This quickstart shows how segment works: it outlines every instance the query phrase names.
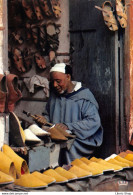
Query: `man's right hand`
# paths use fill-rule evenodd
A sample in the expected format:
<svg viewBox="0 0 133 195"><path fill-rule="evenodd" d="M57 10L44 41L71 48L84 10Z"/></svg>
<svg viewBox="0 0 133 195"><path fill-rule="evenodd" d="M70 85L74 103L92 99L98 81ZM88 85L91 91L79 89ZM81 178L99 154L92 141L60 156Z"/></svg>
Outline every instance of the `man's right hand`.
<svg viewBox="0 0 133 195"><path fill-rule="evenodd" d="M40 115L35 115L35 116L34 120L39 123L45 125L47 122L46 118L44 116Z"/></svg>

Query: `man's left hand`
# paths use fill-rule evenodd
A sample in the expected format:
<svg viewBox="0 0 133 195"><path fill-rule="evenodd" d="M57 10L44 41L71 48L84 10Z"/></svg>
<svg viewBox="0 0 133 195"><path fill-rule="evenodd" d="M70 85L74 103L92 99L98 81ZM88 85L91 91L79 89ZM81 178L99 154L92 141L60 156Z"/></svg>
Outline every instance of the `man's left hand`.
<svg viewBox="0 0 133 195"><path fill-rule="evenodd" d="M68 127L65 125L61 123L57 123L55 126L55 128L60 128L64 130L68 130Z"/></svg>

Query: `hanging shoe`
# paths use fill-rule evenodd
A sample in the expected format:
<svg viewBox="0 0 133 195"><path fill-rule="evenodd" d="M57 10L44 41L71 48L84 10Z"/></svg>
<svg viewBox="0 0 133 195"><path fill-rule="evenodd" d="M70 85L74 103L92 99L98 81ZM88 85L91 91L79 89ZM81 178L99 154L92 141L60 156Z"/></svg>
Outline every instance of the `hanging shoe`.
<svg viewBox="0 0 133 195"><path fill-rule="evenodd" d="M51 17L53 16L53 13L50 7L49 1L47 0L39 0L40 6L43 12L46 16Z"/></svg>
<svg viewBox="0 0 133 195"><path fill-rule="evenodd" d="M30 52L31 51L27 48L23 50L25 51L23 53L24 61L24 65L26 69L26 71L29 71L32 67L32 58Z"/></svg>
<svg viewBox="0 0 133 195"><path fill-rule="evenodd" d="M44 56L43 57L40 53L36 53L34 56L35 62L38 68L41 69L45 69L46 68L46 64Z"/></svg>
<svg viewBox="0 0 133 195"><path fill-rule="evenodd" d="M42 188L48 187L46 186L48 185L36 177L32 174L24 174L26 175L22 175L21 178L17 179L16 179L14 183L16 184L14 185L21 186L27 188L37 189Z"/></svg>
<svg viewBox="0 0 133 195"><path fill-rule="evenodd" d="M55 60L56 56L55 51L51 50L49 52L49 61L51 62Z"/></svg>
<svg viewBox="0 0 133 195"><path fill-rule="evenodd" d="M119 22L121 27L124 28L128 27L127 26L127 6L125 5L124 7L122 0L116 0L116 8L117 18Z"/></svg>
<svg viewBox="0 0 133 195"><path fill-rule="evenodd" d="M4 144L2 148L3 153L9 157L14 163L17 173L17 177L20 178L22 175L27 174L29 173L29 169L26 161L15 153L8 145Z"/></svg>
<svg viewBox="0 0 133 195"><path fill-rule="evenodd" d="M21 45L21 43L22 45L24 41L22 36L17 32L12 32L12 35L15 41Z"/></svg>
<svg viewBox="0 0 133 195"><path fill-rule="evenodd" d="M7 76L6 74L7 86L8 90L7 101L7 106L6 111L9 112L13 112L15 107L15 103L22 97L22 93L21 92L18 88L18 76L13 74L8 74Z"/></svg>
<svg viewBox="0 0 133 195"><path fill-rule="evenodd" d="M111 31L115 31L118 30L118 26L117 21L113 12L114 12L113 9L112 5L110 1L105 1L102 6L103 11L102 12L105 24L106 24Z"/></svg>
<svg viewBox="0 0 133 195"><path fill-rule="evenodd" d="M30 2L31 1L23 0L22 1L22 6L24 10L27 17L31 20L35 20L36 19L35 14L33 11L32 6Z"/></svg>
<svg viewBox="0 0 133 195"><path fill-rule="evenodd" d="M0 74L0 113L3 113L5 110L5 106L7 91L6 76L3 75L3 74Z"/></svg>
<svg viewBox="0 0 133 195"><path fill-rule="evenodd" d="M15 179L16 179L16 171L14 163L9 157L2 152L0 150L0 163L1 161L0 166L0 171L4 172L4 173L9 175Z"/></svg>
<svg viewBox="0 0 133 195"><path fill-rule="evenodd" d="M23 59L21 50L19 48L15 48L13 51L13 55L12 53L13 57L13 59L15 66L18 71L22 73L26 72L26 70L23 63Z"/></svg>
<svg viewBox="0 0 133 195"><path fill-rule="evenodd" d="M10 112L9 119L9 125L10 129L9 136L9 142L11 146L12 144L19 147L24 147L25 145L25 136L24 131L17 116L14 112Z"/></svg>
<svg viewBox="0 0 133 195"><path fill-rule="evenodd" d="M39 28L36 26L32 25L31 27L32 37L35 44L36 45L38 46L39 42Z"/></svg>
<svg viewBox="0 0 133 195"><path fill-rule="evenodd" d="M44 55L47 51L47 38L46 29L44 25L42 26L40 26L39 31L39 44L42 52Z"/></svg>
<svg viewBox="0 0 133 195"><path fill-rule="evenodd" d="M43 15L42 14L41 10L39 6L39 4L37 0L32 0L33 5L35 14L36 14L37 20L39 20L39 21L44 19Z"/></svg>
<svg viewBox="0 0 133 195"><path fill-rule="evenodd" d="M52 9L53 12L55 17L58 18L62 17L61 16L61 14L60 1L58 0L50 0L51 5Z"/></svg>

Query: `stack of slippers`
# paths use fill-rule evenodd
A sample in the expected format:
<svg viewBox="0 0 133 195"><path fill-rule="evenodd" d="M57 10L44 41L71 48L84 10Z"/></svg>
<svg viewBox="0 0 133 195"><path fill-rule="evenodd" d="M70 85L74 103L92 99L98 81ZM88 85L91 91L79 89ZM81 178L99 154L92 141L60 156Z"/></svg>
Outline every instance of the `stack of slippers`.
<svg viewBox="0 0 133 195"><path fill-rule="evenodd" d="M124 4L123 0L116 0L116 8L114 9L111 2L109 1L105 1L102 6L102 8L101 8L97 6L94 7L102 11L103 16L105 24L106 24L108 28L112 31L117 31L119 26L118 23L120 24L121 28L126 28L127 26L127 6L125 5ZM116 15L115 13L116 11Z"/></svg>
<svg viewBox="0 0 133 195"><path fill-rule="evenodd" d="M40 138L45 136L49 136L50 134L50 133L42 129L37 125L35 124L30 125L27 129L24 130L25 137L25 140L27 144L31 144L40 143L42 140Z"/></svg>
<svg viewBox="0 0 133 195"><path fill-rule="evenodd" d="M67 141L69 137L70 138L74 138L77 136L73 135L72 135L68 133L64 130L62 128L56 127L53 125L51 128L47 129L47 132L51 133L50 134L51 139L57 141Z"/></svg>

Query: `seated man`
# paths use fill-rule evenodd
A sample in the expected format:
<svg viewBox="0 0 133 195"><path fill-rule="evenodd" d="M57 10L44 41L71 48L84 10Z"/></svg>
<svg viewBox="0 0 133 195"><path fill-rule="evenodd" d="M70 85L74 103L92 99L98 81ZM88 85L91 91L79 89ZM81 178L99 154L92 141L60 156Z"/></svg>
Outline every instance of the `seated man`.
<svg viewBox="0 0 133 195"><path fill-rule="evenodd" d="M72 71L70 66L63 63L59 63L52 67L50 71L50 79L51 89L50 96L49 100L47 104L47 115L45 115L46 119L57 126L61 127L65 130L69 130L77 136L74 141L69 150L65 149L62 158L65 158L65 163L69 164L72 161L77 158L84 157L88 157L94 152L95 148L99 147L102 143L103 137L103 131L98 111L98 104L90 90L86 88L82 87L81 83L71 80L72 75Z"/></svg>

